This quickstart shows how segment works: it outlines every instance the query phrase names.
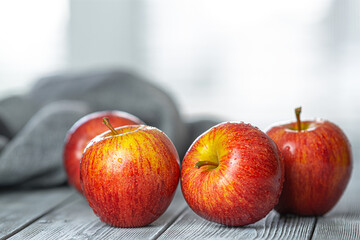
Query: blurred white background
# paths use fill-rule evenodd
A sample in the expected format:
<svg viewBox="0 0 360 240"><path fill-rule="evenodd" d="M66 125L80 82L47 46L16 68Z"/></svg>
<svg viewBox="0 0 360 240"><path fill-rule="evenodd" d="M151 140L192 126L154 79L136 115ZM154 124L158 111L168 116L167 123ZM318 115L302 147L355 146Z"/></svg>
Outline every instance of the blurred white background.
<svg viewBox="0 0 360 240"><path fill-rule="evenodd" d="M38 77L65 70L73 71L119 67L130 69L167 90L176 100L184 117L191 118L206 115L214 116L224 120L236 120L248 122L265 130L271 123L294 118L294 107L303 106L303 118L323 117L338 124L351 136L350 129L356 129L360 119L360 79L360 0L306 0L297 2L282 0L235 1L167 0L51 0L14 0L0 2L0 98L27 90Z"/></svg>

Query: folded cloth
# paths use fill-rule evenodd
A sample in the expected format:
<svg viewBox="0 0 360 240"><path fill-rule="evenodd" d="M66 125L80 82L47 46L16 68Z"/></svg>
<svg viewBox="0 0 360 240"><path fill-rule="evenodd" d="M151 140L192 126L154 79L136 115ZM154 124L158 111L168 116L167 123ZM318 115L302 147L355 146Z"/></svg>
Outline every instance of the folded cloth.
<svg viewBox="0 0 360 240"><path fill-rule="evenodd" d="M147 124L158 128L165 132L174 143L181 158L194 139L199 135L217 122L212 120L202 120L191 123L183 121L174 100L165 92L158 87L134 74L123 71L103 71L99 72L77 73L66 73L40 79L27 94L19 96L13 96L0 101L0 187L18 186L35 187L43 187L63 184L66 180L62 156L65 135L69 128L81 117L91 112L109 110L119 110L128 112L140 118Z"/></svg>

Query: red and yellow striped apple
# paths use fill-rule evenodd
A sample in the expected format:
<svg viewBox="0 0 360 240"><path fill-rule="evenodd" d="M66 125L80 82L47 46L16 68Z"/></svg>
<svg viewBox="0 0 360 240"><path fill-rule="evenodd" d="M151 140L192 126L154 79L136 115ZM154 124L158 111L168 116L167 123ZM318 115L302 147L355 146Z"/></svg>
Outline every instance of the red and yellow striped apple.
<svg viewBox="0 0 360 240"><path fill-rule="evenodd" d="M113 129L106 119L104 121L111 130L100 135L93 139L87 146L81 159L80 172L80 176L83 193L95 214L99 216L102 221L110 225L118 227L140 227L150 224L163 214L172 200L179 181L180 170L178 154L170 139L161 131L153 127L142 125L127 126Z"/></svg>
<svg viewBox="0 0 360 240"><path fill-rule="evenodd" d="M285 173L285 178L283 191L276 209L280 213L284 214L288 213L302 215L322 215L331 210L341 197L349 181L352 169L352 155L350 143L341 129L333 123L324 120L300 121L300 116L301 108L296 109L297 122L288 123L275 126L268 130L267 133L277 144L284 157Z"/></svg>
<svg viewBox="0 0 360 240"><path fill-rule="evenodd" d="M103 111L101 112L97 112L86 115L75 123L68 132L65 141L63 156L64 161L64 165L67 175L68 179L68 183L76 188L81 193L80 176L80 160L84 150L89 141L98 135L104 132L110 130L102 123L102 119L106 117L110 119L114 126L118 127L126 125L143 124L141 120L134 116L125 112L119 111Z"/></svg>
<svg viewBox="0 0 360 240"><path fill-rule="evenodd" d="M196 139L184 157L181 169L181 186L184 197L191 209L200 216L208 220L231 226L240 226L253 223L265 217L274 207L277 203L281 192L284 176L281 156L275 143L263 132L249 124L230 122L226 122L213 127Z"/></svg>

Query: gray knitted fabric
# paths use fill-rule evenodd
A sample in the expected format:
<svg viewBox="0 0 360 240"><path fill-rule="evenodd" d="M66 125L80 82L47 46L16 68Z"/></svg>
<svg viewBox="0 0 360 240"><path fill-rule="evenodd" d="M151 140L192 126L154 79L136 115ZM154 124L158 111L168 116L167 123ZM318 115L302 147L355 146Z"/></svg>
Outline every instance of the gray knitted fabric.
<svg viewBox="0 0 360 240"><path fill-rule="evenodd" d="M104 71L91 73L63 74L44 78L38 81L28 93L21 96L14 96L0 100L0 187L18 186L35 187L41 187L58 185L66 182L66 176L63 167L62 155L65 135L68 130L78 119L91 112L107 110L119 110L128 112L140 118L147 124L163 130L175 144L181 158L196 137L217 122L209 120L204 120L193 123L185 123L182 118L172 98L161 89L131 73L120 71Z"/></svg>

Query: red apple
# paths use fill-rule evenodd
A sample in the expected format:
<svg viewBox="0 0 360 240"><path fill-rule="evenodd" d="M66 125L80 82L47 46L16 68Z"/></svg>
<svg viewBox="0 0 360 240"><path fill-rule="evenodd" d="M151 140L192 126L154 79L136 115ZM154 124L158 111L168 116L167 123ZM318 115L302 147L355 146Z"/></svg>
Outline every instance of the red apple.
<svg viewBox="0 0 360 240"><path fill-rule="evenodd" d="M230 226L240 226L253 223L265 217L274 207L277 203L281 192L284 177L281 156L275 143L264 133L257 128L248 124L231 122L227 122L215 126L197 138L184 157L181 169L181 187L185 199L194 212L205 219Z"/></svg>
<svg viewBox="0 0 360 240"><path fill-rule="evenodd" d="M283 191L276 209L280 213L284 214L288 213L302 215L322 215L330 211L340 198L344 191L349 181L352 169L352 155L350 143L345 135L339 127L332 123L324 120L300 121L300 114L301 108L296 108L297 122L293 122L272 127L267 133L277 144L284 157L285 173L285 178Z"/></svg>
<svg viewBox="0 0 360 240"><path fill-rule="evenodd" d="M99 216L102 221L110 225L118 227L140 227L150 224L163 214L172 200L179 181L180 170L178 153L169 138L161 131L153 127L142 125L127 126L114 129L107 123L111 131L102 134L92 140L86 148L82 157L80 169L80 179L84 195L95 214Z"/></svg>
<svg viewBox="0 0 360 240"><path fill-rule="evenodd" d="M118 127L126 125L143 124L141 120L134 116L125 112L117 111L103 111L101 112L96 112L85 116L76 122L68 132L65 141L63 156L65 169L67 174L69 184L73 186L80 192L82 192L80 184L80 160L84 150L89 141L98 135L104 132L110 130L102 123L102 119L106 117L110 119L114 126Z"/></svg>

